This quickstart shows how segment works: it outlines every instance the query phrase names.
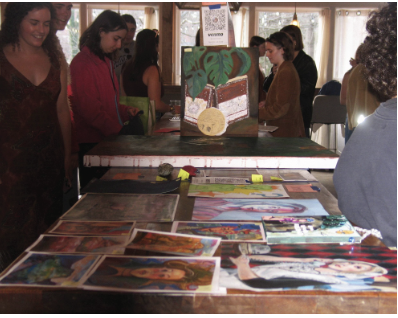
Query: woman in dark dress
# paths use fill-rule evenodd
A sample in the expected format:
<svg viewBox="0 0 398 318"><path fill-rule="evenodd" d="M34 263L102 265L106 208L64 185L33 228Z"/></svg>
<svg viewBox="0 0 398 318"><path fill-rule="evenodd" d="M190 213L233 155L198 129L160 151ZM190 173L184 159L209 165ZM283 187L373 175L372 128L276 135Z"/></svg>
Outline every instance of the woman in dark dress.
<svg viewBox="0 0 398 318"><path fill-rule="evenodd" d="M70 119L66 89L66 66L56 45L55 34L51 27L52 8L51 3L9 3L6 8L5 17L0 35L0 208L0 271L25 249L61 215L65 169L69 169L70 153Z"/></svg>

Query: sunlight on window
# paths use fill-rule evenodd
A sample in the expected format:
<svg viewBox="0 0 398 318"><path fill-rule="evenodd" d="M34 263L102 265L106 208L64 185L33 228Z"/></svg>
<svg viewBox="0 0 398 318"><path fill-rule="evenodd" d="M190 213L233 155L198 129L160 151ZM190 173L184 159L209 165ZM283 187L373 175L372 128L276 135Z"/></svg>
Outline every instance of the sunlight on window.
<svg viewBox="0 0 398 318"><path fill-rule="evenodd" d="M79 14L79 8L72 8L72 14L70 19L65 29L61 31L57 31L57 35L60 41L61 46L65 55L67 62L70 63L75 55L79 52L80 27Z"/></svg>

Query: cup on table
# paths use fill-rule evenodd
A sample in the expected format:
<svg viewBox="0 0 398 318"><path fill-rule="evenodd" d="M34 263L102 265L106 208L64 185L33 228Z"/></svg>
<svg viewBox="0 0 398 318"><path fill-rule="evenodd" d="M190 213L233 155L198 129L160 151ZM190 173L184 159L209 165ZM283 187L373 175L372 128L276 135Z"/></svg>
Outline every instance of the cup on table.
<svg viewBox="0 0 398 318"><path fill-rule="evenodd" d="M170 105L175 109L172 111L173 115L176 115L180 114L181 110L181 101L179 100L170 100Z"/></svg>

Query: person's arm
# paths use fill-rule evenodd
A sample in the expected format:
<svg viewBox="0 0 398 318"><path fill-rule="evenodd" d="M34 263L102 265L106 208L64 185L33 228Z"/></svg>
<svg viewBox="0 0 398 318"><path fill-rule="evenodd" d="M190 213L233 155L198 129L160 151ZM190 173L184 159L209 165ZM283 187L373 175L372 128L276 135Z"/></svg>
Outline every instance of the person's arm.
<svg viewBox="0 0 398 318"><path fill-rule="evenodd" d="M156 66L149 66L145 71L143 75L143 82L148 88L148 96L150 100L154 100L155 102L155 106L157 111L163 113L169 112L172 108L161 100L161 84L159 74L159 72Z"/></svg>
<svg viewBox="0 0 398 318"><path fill-rule="evenodd" d="M240 280L246 280L258 278L258 277L251 269L249 265L249 261L250 261L249 257L245 255L242 255L237 258L234 258L230 257L230 259L237 267L238 276Z"/></svg>
<svg viewBox="0 0 398 318"><path fill-rule="evenodd" d="M346 105L347 99L347 90L348 82L350 74L350 71L349 71L347 72L346 72L343 78L342 83L340 95L340 104L342 105Z"/></svg>
<svg viewBox="0 0 398 318"><path fill-rule="evenodd" d="M70 164L71 156L71 122L70 113L67 96L67 66L65 60L61 58L60 62L61 66L60 80L61 84L61 90L57 102L57 115L62 135L64 147L65 157L64 161L65 171L65 176L68 180L70 186L71 185L72 173Z"/></svg>

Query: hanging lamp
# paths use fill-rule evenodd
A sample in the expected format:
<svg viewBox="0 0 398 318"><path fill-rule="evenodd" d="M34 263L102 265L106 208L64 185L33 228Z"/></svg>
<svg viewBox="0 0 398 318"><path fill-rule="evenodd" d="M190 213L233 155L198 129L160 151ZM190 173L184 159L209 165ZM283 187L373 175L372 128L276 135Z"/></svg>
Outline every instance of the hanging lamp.
<svg viewBox="0 0 398 318"><path fill-rule="evenodd" d="M299 22L297 18L296 7L296 2L295 5L295 10L292 22L289 24L294 25L300 28L300 26Z"/></svg>

